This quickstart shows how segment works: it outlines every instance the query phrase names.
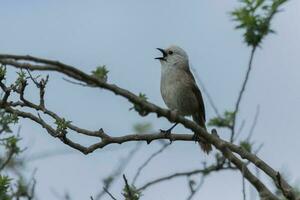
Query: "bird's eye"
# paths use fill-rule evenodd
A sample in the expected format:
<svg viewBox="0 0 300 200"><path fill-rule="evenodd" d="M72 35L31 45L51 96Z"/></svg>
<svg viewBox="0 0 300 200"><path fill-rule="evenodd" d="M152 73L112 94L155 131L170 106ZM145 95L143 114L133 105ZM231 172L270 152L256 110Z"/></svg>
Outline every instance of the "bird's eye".
<svg viewBox="0 0 300 200"><path fill-rule="evenodd" d="M173 54L173 51L168 51L168 54L171 55Z"/></svg>

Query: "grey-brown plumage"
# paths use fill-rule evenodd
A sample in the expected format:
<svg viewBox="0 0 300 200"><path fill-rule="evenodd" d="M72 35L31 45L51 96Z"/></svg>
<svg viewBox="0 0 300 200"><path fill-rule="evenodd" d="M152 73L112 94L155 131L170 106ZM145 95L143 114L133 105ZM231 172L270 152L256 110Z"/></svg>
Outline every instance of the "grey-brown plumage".
<svg viewBox="0 0 300 200"><path fill-rule="evenodd" d="M192 116L193 120L197 123L202 127L206 129L205 122L205 109L203 99L201 93L191 72L189 68L189 64L188 57L184 50L177 46L172 46L166 49L158 49L163 53L163 57L159 57L162 67L161 72L161 94L164 101L168 108L176 111L180 114L186 116ZM200 142L199 143L204 152L209 153L212 149L211 144L204 141L206 140L200 138Z"/></svg>

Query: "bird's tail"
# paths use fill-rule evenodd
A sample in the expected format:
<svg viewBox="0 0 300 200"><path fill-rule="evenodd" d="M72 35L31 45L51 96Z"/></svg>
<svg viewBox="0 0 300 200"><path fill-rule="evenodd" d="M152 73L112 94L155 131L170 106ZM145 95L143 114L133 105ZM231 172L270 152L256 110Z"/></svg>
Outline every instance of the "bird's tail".
<svg viewBox="0 0 300 200"><path fill-rule="evenodd" d="M200 137L199 140L199 144L201 148L205 153L209 154L212 149L212 145L205 140L204 138ZM206 130L207 130L205 124L205 119L204 121L203 117L199 116L199 114L197 114L192 116L194 121L198 124L203 128ZM198 136L196 135L195 135L196 137Z"/></svg>

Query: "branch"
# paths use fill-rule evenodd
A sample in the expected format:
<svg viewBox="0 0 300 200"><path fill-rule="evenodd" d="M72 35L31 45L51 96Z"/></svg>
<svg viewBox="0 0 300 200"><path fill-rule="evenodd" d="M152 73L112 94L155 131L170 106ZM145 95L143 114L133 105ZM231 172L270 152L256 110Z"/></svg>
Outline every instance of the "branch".
<svg viewBox="0 0 300 200"><path fill-rule="evenodd" d="M191 200L194 196L200 189L204 183L204 180L205 176L202 176L199 183L198 184L198 185L195 189L190 192L192 193L188 196L187 200Z"/></svg>
<svg viewBox="0 0 300 200"><path fill-rule="evenodd" d="M256 46L254 46L251 51L250 57L246 74L243 82L242 87L239 93L237 101L235 105L234 114L232 130L230 141L233 141L235 132L236 120L237 114L239 110L240 105L243 95L245 91L246 86L248 82L250 73L251 72L253 60L256 49Z"/></svg>
<svg viewBox="0 0 300 200"><path fill-rule="evenodd" d="M143 169L144 168L147 166L152 159L164 151L170 144L171 143L166 143L168 144L165 144L156 152L151 155L138 169L133 179L132 184L134 185L141 172Z"/></svg>
<svg viewBox="0 0 300 200"><path fill-rule="evenodd" d="M244 171L242 174L242 190L243 200L246 200L246 195L245 184Z"/></svg>
<svg viewBox="0 0 300 200"><path fill-rule="evenodd" d="M205 169L200 169L184 172L178 172L170 175L155 179L145 184L139 188L137 189L140 191L144 190L153 185L158 183L173 179L175 178L186 177L198 174L202 174L206 175L212 172L221 170L226 169L234 169L230 167L223 167L220 165L212 165L212 166L204 168Z"/></svg>
<svg viewBox="0 0 300 200"><path fill-rule="evenodd" d="M256 111L254 119L249 133L246 139L246 141L250 141L251 138L254 132L255 127L256 127L260 111L260 109L259 104L256 109Z"/></svg>
<svg viewBox="0 0 300 200"><path fill-rule="evenodd" d="M0 172L7 166L13 157L13 156L15 153L15 151L11 150L10 149L7 155L7 157L0 166Z"/></svg>
<svg viewBox="0 0 300 200"><path fill-rule="evenodd" d="M126 174L123 174L123 178L125 183L125 186L126 190L124 191L128 191L126 193L128 196L128 200L134 200L135 198L134 199L134 194L132 192L131 188L128 183L128 181L125 175Z"/></svg>
<svg viewBox="0 0 300 200"><path fill-rule="evenodd" d="M28 56L4 55L0 55L0 63L4 65L8 65L23 69L43 71L55 71L66 75L91 86L108 90L127 99L132 103L138 105L148 113L155 113L159 117L163 117L167 119L171 122L179 123L199 135L200 140L204 139L213 145L231 162L242 172L245 168L245 177L258 191L261 197L269 197L269 199L277 199L263 183L252 174L241 160L233 154L233 152L238 154L241 158L245 158L269 175L276 182L276 173L271 167L259 159L258 157L233 144L221 139L217 135L208 133L208 132L192 121L185 118L169 110L164 109L140 98L129 91L112 84L107 83L83 72L76 68L59 62ZM132 135L127 135L119 137L111 137L101 131L100 132L101 142L85 147L68 139L65 135L57 135L56 130L51 127L40 118L35 116L30 113L23 112L15 109L1 101L0 105L6 112L13 113L21 117L28 118L39 124L47 130L52 136L57 137L66 144L85 153L89 153L98 148L102 148L107 145L116 143L120 144L124 142L133 141L145 141L149 143L154 140L161 139L170 139L175 140L193 141L194 137L188 134L178 134L167 136L164 134ZM237 103L236 110L238 110L239 104L246 85L251 67L241 90L239 100ZM295 197L291 187L287 184L282 184L286 191ZM252 64L252 60L255 49L253 49L249 65L250 67ZM26 60L27 62L23 63L19 62L19 60ZM259 165L256 161L261 161ZM286 183L283 179L282 183Z"/></svg>
<svg viewBox="0 0 300 200"><path fill-rule="evenodd" d="M198 82L199 82L204 94L205 94L209 103L217 116L219 117L221 116L219 111L218 110L218 109L213 99L207 89L204 83L199 77L197 72L195 68L193 68L191 69L195 72L194 74Z"/></svg>
<svg viewBox="0 0 300 200"><path fill-rule="evenodd" d="M103 189L113 200L117 200L108 190L107 188L103 187Z"/></svg>
<svg viewBox="0 0 300 200"><path fill-rule="evenodd" d="M104 186L102 191L96 195L95 200L100 200L105 193L105 192L107 193L104 189L108 190L116 179L119 177L124 170L126 166L127 166L133 157L139 150L141 146L141 143L137 143L135 147L130 151L128 153L126 157L120 160L119 165L116 170L115 170L108 176L103 180Z"/></svg>

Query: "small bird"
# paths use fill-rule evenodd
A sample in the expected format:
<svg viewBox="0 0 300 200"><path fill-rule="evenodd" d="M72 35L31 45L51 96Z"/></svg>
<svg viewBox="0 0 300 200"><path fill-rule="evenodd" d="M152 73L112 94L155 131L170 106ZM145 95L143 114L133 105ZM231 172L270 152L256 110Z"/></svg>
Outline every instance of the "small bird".
<svg viewBox="0 0 300 200"><path fill-rule="evenodd" d="M189 66L189 62L187 53L181 48L177 46L173 45L166 49L156 48L162 53L162 57L154 58L159 60L161 64L161 83L160 88L162 97L164 101L168 108L176 112L181 115L186 116L192 116L193 120L203 128L206 129L205 122L205 109L203 99L201 93L191 72ZM203 151L208 154L212 150L212 146L203 139L199 139L199 143ZM166 134L170 134L172 129L178 124L176 122L169 130L160 130Z"/></svg>

